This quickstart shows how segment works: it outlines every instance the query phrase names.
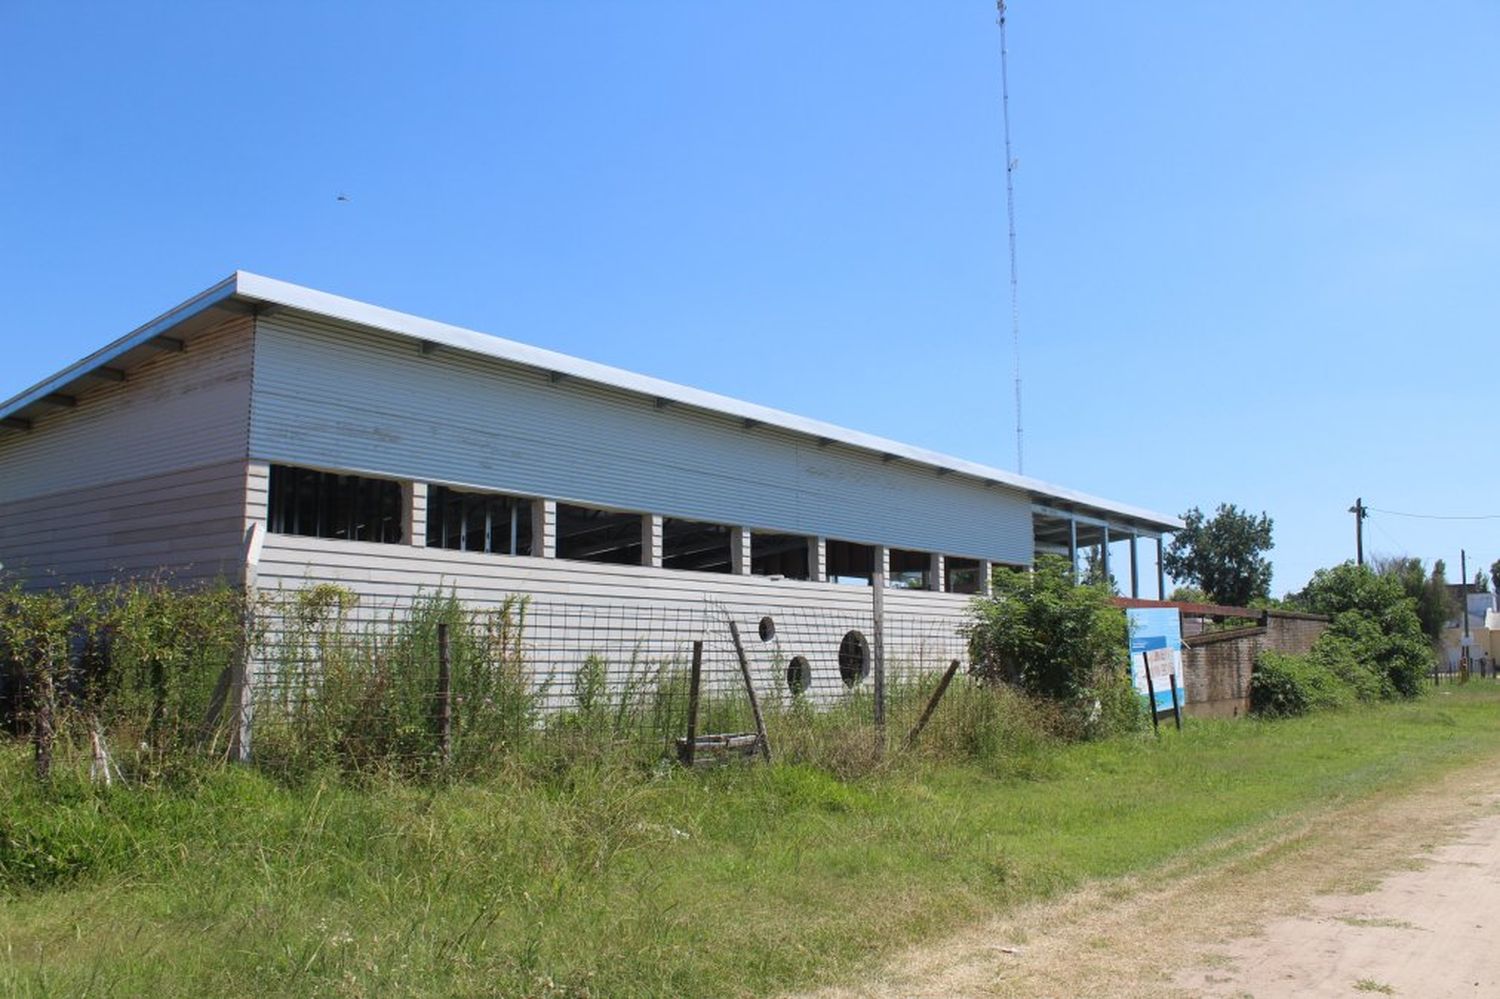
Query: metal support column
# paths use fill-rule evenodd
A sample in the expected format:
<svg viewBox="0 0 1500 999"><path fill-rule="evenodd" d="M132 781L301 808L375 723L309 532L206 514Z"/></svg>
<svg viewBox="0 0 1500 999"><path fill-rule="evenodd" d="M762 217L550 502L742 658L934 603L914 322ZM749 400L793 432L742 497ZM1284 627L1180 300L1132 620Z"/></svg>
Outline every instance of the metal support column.
<svg viewBox="0 0 1500 999"><path fill-rule="evenodd" d="M1165 589L1165 576L1163 562L1163 545L1161 536L1156 536L1156 546L1157 577L1158 587L1158 600L1167 600Z"/></svg>
<svg viewBox="0 0 1500 999"><path fill-rule="evenodd" d="M1077 522L1075 518L1069 516L1069 548L1070 564L1072 579L1076 582L1078 577L1077 568L1078 547L1077 532Z"/></svg>
<svg viewBox="0 0 1500 999"><path fill-rule="evenodd" d="M1103 574L1103 585L1112 591L1110 555L1110 534L1108 524L1102 526L1101 557L1101 562Z"/></svg>

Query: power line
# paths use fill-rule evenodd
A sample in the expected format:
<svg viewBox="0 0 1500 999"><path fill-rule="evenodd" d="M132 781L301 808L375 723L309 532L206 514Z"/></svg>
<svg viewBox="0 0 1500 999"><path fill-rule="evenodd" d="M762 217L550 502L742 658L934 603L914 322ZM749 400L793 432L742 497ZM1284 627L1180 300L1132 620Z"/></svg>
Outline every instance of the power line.
<svg viewBox="0 0 1500 999"><path fill-rule="evenodd" d="M1367 511L1391 515L1418 519L1463 521L1486 520L1500 520L1500 514L1460 515L1440 515L1404 512L1370 507L1366 507Z"/></svg>
<svg viewBox="0 0 1500 999"><path fill-rule="evenodd" d="M1010 293L1014 381L1017 464L1018 475L1023 472L1022 388L1020 358L1020 322L1019 317L1015 209L1013 177L1017 162L1013 157L1010 130L1008 86L1008 50L1006 38L1006 0L996 0L1001 44L1002 106L1004 140L1010 280Z"/></svg>

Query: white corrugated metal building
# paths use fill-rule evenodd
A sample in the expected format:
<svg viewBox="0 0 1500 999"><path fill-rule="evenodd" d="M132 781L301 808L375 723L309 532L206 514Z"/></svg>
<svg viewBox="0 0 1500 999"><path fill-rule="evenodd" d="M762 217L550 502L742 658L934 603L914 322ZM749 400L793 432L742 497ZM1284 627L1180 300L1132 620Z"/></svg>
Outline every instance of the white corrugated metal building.
<svg viewBox="0 0 1500 999"><path fill-rule="evenodd" d="M444 586L481 605L509 594L592 603L701 604L706 597L749 616L813 606L867 613L871 592L839 583L890 584L887 612L939 623L950 637L969 595L986 587L991 563L1027 565L1036 553L1129 538L1129 590L1140 593L1136 538L1160 539L1178 520L889 440L244 272L238 273L0 406L0 564L32 585L61 585L164 570L186 581L222 577L272 589L338 582L375 604Z"/></svg>

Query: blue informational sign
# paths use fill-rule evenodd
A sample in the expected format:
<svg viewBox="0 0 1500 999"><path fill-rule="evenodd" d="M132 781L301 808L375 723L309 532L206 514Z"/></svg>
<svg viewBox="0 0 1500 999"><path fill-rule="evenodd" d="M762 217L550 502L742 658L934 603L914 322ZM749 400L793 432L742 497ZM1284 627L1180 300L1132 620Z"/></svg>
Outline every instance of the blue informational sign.
<svg viewBox="0 0 1500 999"><path fill-rule="evenodd" d="M1133 684L1142 697L1149 697L1150 685L1155 689L1155 710L1159 713L1171 711L1173 706L1172 691L1176 687L1178 705L1187 704L1183 676L1181 652L1183 645L1181 637L1180 614L1176 608L1131 608L1126 611L1130 632L1130 652ZM1149 664L1152 684L1147 683L1146 672Z"/></svg>

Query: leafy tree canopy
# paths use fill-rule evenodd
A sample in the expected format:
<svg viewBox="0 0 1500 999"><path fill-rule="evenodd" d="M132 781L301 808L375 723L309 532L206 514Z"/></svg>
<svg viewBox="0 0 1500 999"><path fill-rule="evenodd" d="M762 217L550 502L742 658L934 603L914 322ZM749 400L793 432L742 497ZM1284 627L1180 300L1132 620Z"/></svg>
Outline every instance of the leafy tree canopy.
<svg viewBox="0 0 1500 999"><path fill-rule="evenodd" d="M1207 517L1197 506L1183 514L1184 528L1178 531L1163 557L1163 568L1175 579L1193 583L1208 595L1212 603L1246 607L1253 599L1269 597L1272 571L1270 561L1261 554L1272 549L1272 520L1263 512L1258 517L1231 504L1220 504L1213 517Z"/></svg>
<svg viewBox="0 0 1500 999"><path fill-rule="evenodd" d="M1408 596L1400 578L1393 574L1379 575L1369 567L1346 562L1331 569L1319 569L1295 601L1307 610L1333 618L1330 629L1318 642L1323 645L1341 645L1341 656L1370 670L1377 679L1382 697L1416 697L1428 669L1432 666L1434 653L1417 614L1417 600Z"/></svg>
<svg viewBox="0 0 1500 999"><path fill-rule="evenodd" d="M1106 574L1102 549L1098 546L1091 546L1087 551L1084 572L1081 580L1084 585L1093 586L1103 586L1113 595L1117 595L1121 592L1118 583L1114 576L1112 571Z"/></svg>
<svg viewBox="0 0 1500 999"><path fill-rule="evenodd" d="M1457 607L1448 588L1445 577L1445 565L1440 559L1436 562L1430 575L1426 572L1420 559L1412 557L1373 558L1372 566L1377 576L1394 578L1400 585L1405 595L1412 600L1423 632L1432 643L1438 641L1446 624L1457 612Z"/></svg>

